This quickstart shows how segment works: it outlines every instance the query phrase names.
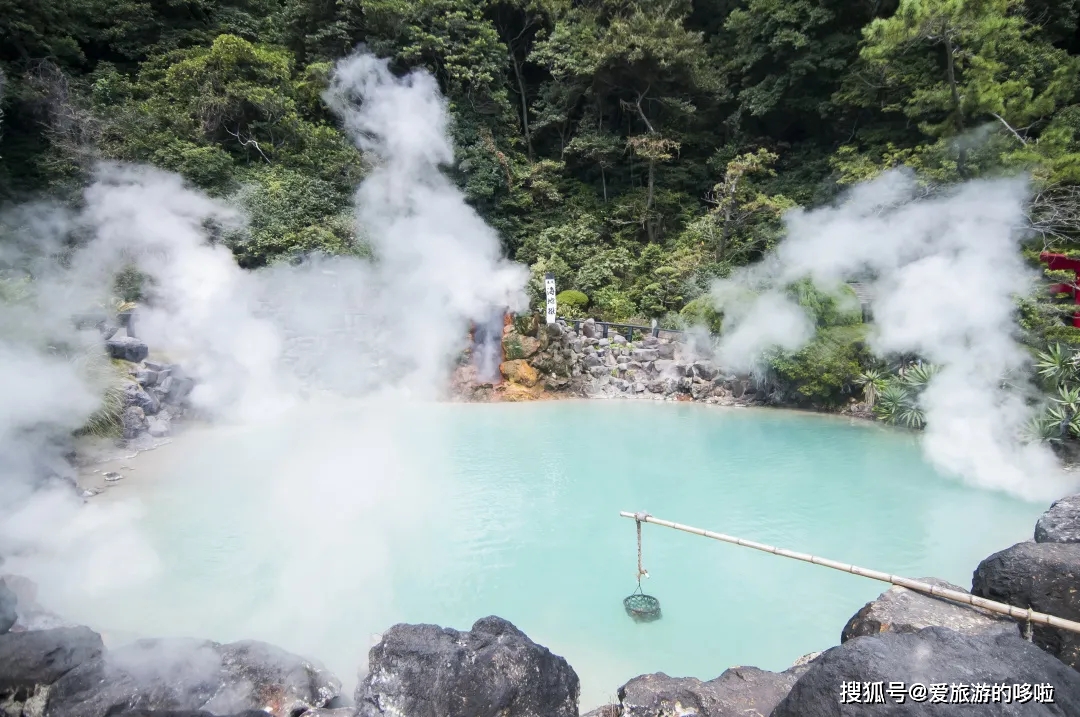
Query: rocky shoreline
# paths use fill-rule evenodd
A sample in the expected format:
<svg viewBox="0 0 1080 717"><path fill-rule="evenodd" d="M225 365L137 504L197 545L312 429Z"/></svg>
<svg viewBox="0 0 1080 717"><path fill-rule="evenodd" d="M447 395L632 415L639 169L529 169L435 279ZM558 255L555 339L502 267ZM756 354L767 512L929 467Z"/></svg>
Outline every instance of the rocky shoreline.
<svg viewBox="0 0 1080 717"><path fill-rule="evenodd" d="M571 665L500 617L481 618L466 632L430 625L394 625L370 649L368 670L351 696L342 693L340 681L317 662L254 640L225 644L193 639L150 639L107 650L98 634L85 627L68 625L37 607L28 581L6 576L0 580L0 713L6 717L266 717L577 717L580 682ZM841 630L839 646L802 658L782 673L739 665L708 681L657 673L635 677L618 689L618 702L591 711L588 717L814 717L818 715L1078 715L1080 705L1080 634L1036 626L1028 642L1018 621L893 586L856 613ZM985 558L974 571L971 594L1080 621L1080 494L1057 501L1039 520L1034 538ZM962 590L940 580L925 578L927 582Z"/></svg>
<svg viewBox="0 0 1080 717"><path fill-rule="evenodd" d="M583 320L578 333L563 318L552 324L541 324L538 315L516 316L504 326L502 341L503 362L499 365L501 381L482 380L477 375L468 351L463 354L453 378L451 393L455 400L479 402L500 401L523 401L570 398L688 401L727 406L756 406L775 405L770 397L750 375L731 371L718 364L712 343L707 338L684 334L648 336L631 341L616 332L602 338L600 328L593 319ZM838 413L872 421L874 415L865 404L854 401Z"/></svg>

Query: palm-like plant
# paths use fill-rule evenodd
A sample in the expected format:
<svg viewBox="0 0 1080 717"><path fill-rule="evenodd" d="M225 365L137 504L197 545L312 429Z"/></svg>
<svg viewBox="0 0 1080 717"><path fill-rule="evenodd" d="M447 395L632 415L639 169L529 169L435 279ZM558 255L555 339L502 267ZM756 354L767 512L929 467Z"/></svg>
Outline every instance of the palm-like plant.
<svg viewBox="0 0 1080 717"><path fill-rule="evenodd" d="M903 380L905 384L917 390L925 388L933 377L941 370L940 366L925 362L918 362L908 367L903 376Z"/></svg>
<svg viewBox="0 0 1080 717"><path fill-rule="evenodd" d="M872 368L866 370L856 378L856 384L862 386L862 390L864 401L869 408L873 409L881 390L885 387L887 374L880 370Z"/></svg>
<svg viewBox="0 0 1080 717"><path fill-rule="evenodd" d="M1037 353L1036 369L1042 378L1053 385L1061 385L1068 382L1074 382L1077 378L1078 368L1080 368L1080 353L1068 349L1059 344L1054 344L1045 351L1041 351Z"/></svg>

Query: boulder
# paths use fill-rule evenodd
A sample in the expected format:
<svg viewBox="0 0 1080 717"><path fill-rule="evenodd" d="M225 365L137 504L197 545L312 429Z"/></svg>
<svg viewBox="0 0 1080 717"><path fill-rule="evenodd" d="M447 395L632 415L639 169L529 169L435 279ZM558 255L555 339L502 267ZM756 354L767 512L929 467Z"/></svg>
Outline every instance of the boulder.
<svg viewBox="0 0 1080 717"><path fill-rule="evenodd" d="M142 341L133 337L125 336L126 337L110 338L106 343L106 348L112 358L124 360L136 363L144 360L148 355L148 346Z"/></svg>
<svg viewBox="0 0 1080 717"><path fill-rule="evenodd" d="M158 387L162 394L165 403L171 405L178 405L184 402L194 388L194 381L188 377L176 375L174 370L174 374L167 377L161 381Z"/></svg>
<svg viewBox="0 0 1080 717"><path fill-rule="evenodd" d="M142 363L148 370L160 373L170 368L170 365L165 363L150 360L146 360Z"/></svg>
<svg viewBox="0 0 1080 717"><path fill-rule="evenodd" d="M638 676L622 686L618 693L623 717L760 717L766 717L795 684L799 676L809 669L801 665L780 673L769 672L753 667L735 667L727 670L717 678L706 682L693 678L674 678L662 673Z"/></svg>
<svg viewBox="0 0 1080 717"><path fill-rule="evenodd" d="M528 336L523 336L515 332L507 335L503 338L502 345L504 358L508 360L526 359L535 355L540 349L540 342L535 338Z"/></svg>
<svg viewBox="0 0 1080 717"><path fill-rule="evenodd" d="M148 425L145 414L142 409L137 406L130 406L124 410L122 415L123 435L124 439L133 439L137 437L147 429Z"/></svg>
<svg viewBox="0 0 1080 717"><path fill-rule="evenodd" d="M600 366L602 362L600 358L593 353L591 354L586 354L583 360L584 365L589 368L593 367Z"/></svg>
<svg viewBox="0 0 1080 717"><path fill-rule="evenodd" d="M985 632L1005 632L1018 635L1017 624L1011 619L966 605L952 602L897 586L893 586L868 603L851 618L843 629L841 636L841 643L860 636L875 635L884 632L911 633L930 626L938 626L969 634ZM920 578L919 580L939 587L965 592L962 588L936 578Z"/></svg>
<svg viewBox="0 0 1080 717"><path fill-rule="evenodd" d="M146 391L137 383L129 383L124 388L125 404L129 406L138 406L143 412L147 416L155 415L160 409L160 403L156 398Z"/></svg>
<svg viewBox="0 0 1080 717"><path fill-rule="evenodd" d="M628 342L626 338L620 334L616 333L610 336L611 340L614 345L618 345L625 346Z"/></svg>
<svg viewBox="0 0 1080 717"><path fill-rule="evenodd" d="M654 361L659 358L657 349L652 349L643 348L641 349L636 349L631 353L631 357L635 360L642 362Z"/></svg>
<svg viewBox="0 0 1080 717"><path fill-rule="evenodd" d="M674 343L661 343L655 347L660 359L673 360L675 357L676 347Z"/></svg>
<svg viewBox="0 0 1080 717"><path fill-rule="evenodd" d="M1044 543L1024 542L994 554L983 560L976 569L973 578L972 593L982 597L1080 622L1080 545L1076 543ZM1074 668L1080 670L1080 634L1052 628L1035 625L1033 629L1033 639L1036 644Z"/></svg>
<svg viewBox="0 0 1080 717"><path fill-rule="evenodd" d="M578 717L579 679L567 662L531 640L508 621L492 616L477 621L468 633L431 625L396 625L383 633L381 641L369 651L369 673L356 688L357 717L381 717L385 715L405 715L412 717Z"/></svg>
<svg viewBox="0 0 1080 717"><path fill-rule="evenodd" d="M504 362L500 366L500 371L503 377L514 383L528 387L534 386L539 380L539 374L529 363L524 360L513 360Z"/></svg>
<svg viewBox="0 0 1080 717"><path fill-rule="evenodd" d="M581 328L582 335L586 338L597 338L597 328L595 324L595 319L589 318L582 323Z"/></svg>
<svg viewBox="0 0 1080 717"><path fill-rule="evenodd" d="M15 623L18 618L16 610L17 600L15 593L9 588L4 580L0 579L0 634L7 633Z"/></svg>
<svg viewBox="0 0 1080 717"><path fill-rule="evenodd" d="M168 437L171 433L171 423L167 415L164 416L149 418L147 422L148 423L147 430L150 435L154 437Z"/></svg>
<svg viewBox="0 0 1080 717"><path fill-rule="evenodd" d="M0 715L41 715L50 701L55 683L80 666L99 658L104 649L100 636L87 628L80 627L7 633L0 635Z"/></svg>
<svg viewBox="0 0 1080 717"><path fill-rule="evenodd" d="M260 710L276 717L294 717L312 708L327 705L340 694L340 682L319 665L265 643L245 641L223 645L208 641L185 639L142 640L81 664L56 682L49 697L49 717L107 717L125 710L204 710L218 715Z"/></svg>
<svg viewBox="0 0 1080 717"><path fill-rule="evenodd" d="M210 712L200 710L196 711L186 710L160 710L139 709L123 711L115 717L218 717ZM247 710L231 715L224 715L220 717L267 717L268 713L262 710ZM303 713L302 717L311 717L317 713L309 711Z"/></svg>
<svg viewBox="0 0 1080 717"><path fill-rule="evenodd" d="M1024 717L1051 717L1080 714L1080 676L1065 665L1017 635L994 633L964 634L941 627L928 627L914 633L891 633L855 638L818 656L773 711L770 717L970 717L977 716ZM1052 694L1048 695L1046 685L1052 686Z"/></svg>
<svg viewBox="0 0 1080 717"><path fill-rule="evenodd" d="M1080 543L1080 494L1074 494L1055 501L1051 506L1038 520L1035 529L1035 541L1039 543Z"/></svg>
<svg viewBox="0 0 1080 717"><path fill-rule="evenodd" d="M710 361L698 361L693 363L692 369L695 376L707 381L713 380L719 373L718 369Z"/></svg>
<svg viewBox="0 0 1080 717"><path fill-rule="evenodd" d="M653 348L657 347L659 343L659 339L654 336L650 335L643 338L641 343L644 347L649 348Z"/></svg>

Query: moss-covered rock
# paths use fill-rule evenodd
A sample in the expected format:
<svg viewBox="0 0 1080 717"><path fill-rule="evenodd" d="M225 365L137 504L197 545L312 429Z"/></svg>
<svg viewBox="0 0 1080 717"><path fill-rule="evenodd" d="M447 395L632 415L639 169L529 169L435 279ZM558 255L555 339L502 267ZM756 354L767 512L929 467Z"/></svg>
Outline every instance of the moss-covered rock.
<svg viewBox="0 0 1080 717"><path fill-rule="evenodd" d="M528 387L534 386L539 380L539 373L526 360L508 360L500 364L500 371L504 378L514 383Z"/></svg>

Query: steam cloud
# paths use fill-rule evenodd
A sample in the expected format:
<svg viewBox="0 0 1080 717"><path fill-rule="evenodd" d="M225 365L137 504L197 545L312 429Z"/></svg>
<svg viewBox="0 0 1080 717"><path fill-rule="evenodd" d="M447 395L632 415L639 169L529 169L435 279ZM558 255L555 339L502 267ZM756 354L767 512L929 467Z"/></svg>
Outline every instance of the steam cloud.
<svg viewBox="0 0 1080 717"><path fill-rule="evenodd" d="M439 169L453 160L446 104L433 77L420 71L397 79L381 59L359 54L339 62L325 97L374 166L356 194L357 232L368 240L375 259L315 258L299 266L279 265L257 272L243 272L210 228L236 228L245 220L236 207L193 190L179 176L144 166L101 164L79 210L44 203L7 209L1 218L10 240L0 245L1 290L27 293L0 311L0 387L6 398L0 407L0 555L8 556L2 571L24 574L39 583L42 595L72 608L84 599L141 582L161 567L137 528L135 506L113 501L84 504L68 490L41 489L42 476L67 471L59 458L54 471L41 465L42 455L59 456L67 446L44 450L84 422L97 405L99 388L55 347L92 351L101 344L96 330L77 330L71 316L104 308L116 270L131 263L149 277L148 297L139 317L139 337L180 364L196 380L193 407L224 422L270 421L313 389L372 397L368 434L343 438L355 442L352 466L325 466L305 484L310 495L334 496L345 530L372 509L374 486L394 481L401 459L370 460L396 446L387 426L404 435L408 427L391 419L392 405L375 394L433 400L443 391L470 321L487 320L494 308L524 309L527 270L502 258L500 241ZM331 544L333 519L326 520L322 535L297 536L291 547L308 560ZM278 501L272 482L266 498L285 514L292 508ZM295 564L284 572L304 572Z"/></svg>
<svg viewBox="0 0 1080 717"><path fill-rule="evenodd" d="M1019 249L1028 186L1021 180L972 181L938 198L921 198L913 174L895 170L856 188L837 206L795 211L787 216L787 236L766 260L714 285L711 295L732 326L721 341L720 357L729 367L751 369L763 350L778 344L790 349L802 347L814 334L809 320L800 307L783 293L784 286L807 276L822 288L859 277L873 286L875 323L870 345L880 355L911 351L942 367L921 397L927 423L923 443L926 455L939 468L978 486L1003 490L1028 499L1057 498L1076 484L1063 474L1049 449L1020 440L1022 428L1031 416L1030 386L1024 378L1031 358L1017 342L1014 297L1030 290L1036 277L1024 264Z"/></svg>

